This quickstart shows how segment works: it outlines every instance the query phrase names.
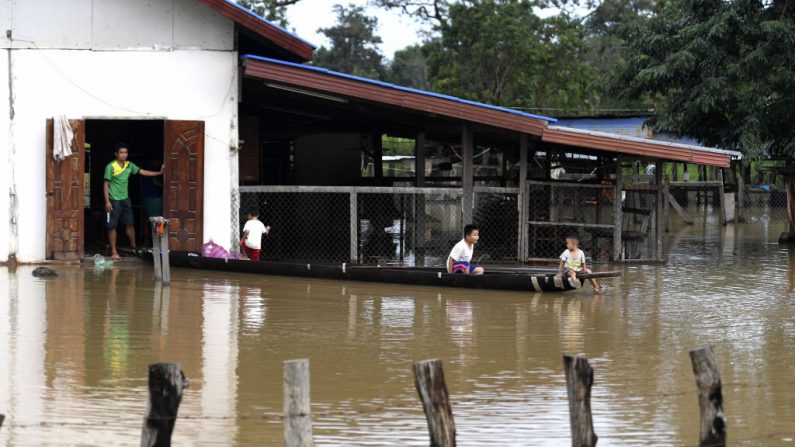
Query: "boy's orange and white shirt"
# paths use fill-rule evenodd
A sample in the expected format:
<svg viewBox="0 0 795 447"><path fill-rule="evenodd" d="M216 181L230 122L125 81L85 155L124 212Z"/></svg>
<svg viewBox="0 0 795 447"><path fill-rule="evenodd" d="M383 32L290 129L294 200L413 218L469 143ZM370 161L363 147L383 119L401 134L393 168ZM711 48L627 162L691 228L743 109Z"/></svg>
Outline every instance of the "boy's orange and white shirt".
<svg viewBox="0 0 795 447"><path fill-rule="evenodd" d="M585 256L583 251L578 249L576 254L572 254L572 252L567 249L560 255L560 259L564 264L565 269L574 271L579 273L583 268L584 263L585 265Z"/></svg>

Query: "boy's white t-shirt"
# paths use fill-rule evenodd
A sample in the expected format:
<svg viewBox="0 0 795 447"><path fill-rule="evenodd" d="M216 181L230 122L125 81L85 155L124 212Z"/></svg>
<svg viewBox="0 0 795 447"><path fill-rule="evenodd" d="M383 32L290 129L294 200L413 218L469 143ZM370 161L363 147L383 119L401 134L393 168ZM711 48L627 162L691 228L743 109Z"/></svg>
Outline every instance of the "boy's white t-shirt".
<svg viewBox="0 0 795 447"><path fill-rule="evenodd" d="M267 231L264 225L260 220L254 219L246 222L243 229L244 232L248 231L247 239L246 239L245 243L248 248L255 249L261 249L261 241L262 235Z"/></svg>
<svg viewBox="0 0 795 447"><path fill-rule="evenodd" d="M576 255L572 255L571 251L567 249L560 256L560 260L564 262L564 268L570 270L577 272L581 271L585 262L585 256L583 251L578 249Z"/></svg>
<svg viewBox="0 0 795 447"><path fill-rule="evenodd" d="M450 253L449 258L451 258L456 262L463 261L470 262L472 258L473 254L473 250L474 244L471 248L466 241L467 240L463 239L455 245Z"/></svg>

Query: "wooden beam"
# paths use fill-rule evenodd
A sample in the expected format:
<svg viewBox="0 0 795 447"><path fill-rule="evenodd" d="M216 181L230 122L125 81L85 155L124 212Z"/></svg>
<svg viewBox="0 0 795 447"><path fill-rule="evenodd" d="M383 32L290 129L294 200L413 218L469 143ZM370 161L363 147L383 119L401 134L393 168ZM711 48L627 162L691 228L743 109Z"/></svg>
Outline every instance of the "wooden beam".
<svg viewBox="0 0 795 447"><path fill-rule="evenodd" d="M657 187L655 201L654 242L654 258L659 260L663 259L663 207L663 187L662 183L664 162L660 159L655 161L655 186Z"/></svg>
<svg viewBox="0 0 795 447"><path fill-rule="evenodd" d="M309 359L283 361L283 387L284 431L285 447L310 447L314 445L313 439L310 403L310 384Z"/></svg>
<svg viewBox="0 0 795 447"><path fill-rule="evenodd" d="M441 360L437 359L418 361L413 364L413 368L416 389L420 397L427 420L430 437L430 447L456 447L456 430L443 371Z"/></svg>
<svg viewBox="0 0 795 447"><path fill-rule="evenodd" d="M378 179L383 178L383 156L382 137L381 133L374 132L371 137L372 139L372 143L374 170L374 177Z"/></svg>
<svg viewBox="0 0 795 447"><path fill-rule="evenodd" d="M462 125L462 166L463 164L462 175L463 196L462 205L462 215L463 225L471 224L473 219L474 197L474 159L474 135L470 124L466 123Z"/></svg>
<svg viewBox="0 0 795 447"><path fill-rule="evenodd" d="M569 406L572 441L572 447L595 447L599 437L594 433L590 401L593 382L593 370L584 356L574 356L564 355L563 358Z"/></svg>
<svg viewBox="0 0 795 447"><path fill-rule="evenodd" d="M184 389L189 383L184 374L180 365L175 363L155 363L149 365L148 370L149 397L147 414L144 419L140 446L145 447L169 447Z"/></svg>
<svg viewBox="0 0 795 447"><path fill-rule="evenodd" d="M528 155L528 134L520 134L519 172L518 190L519 212L517 256L518 260L524 262L527 256L529 233L529 226L525 223L529 218L529 200L527 191Z"/></svg>
<svg viewBox="0 0 795 447"><path fill-rule="evenodd" d="M614 226L613 231L613 249L612 258L615 263L621 259L622 243L622 225L623 221L622 208L623 182L623 174L622 157L617 155L616 160L615 187L613 197L613 222Z"/></svg>
<svg viewBox="0 0 795 447"><path fill-rule="evenodd" d="M720 209L719 220L721 225L725 226L727 223L726 207L725 192L724 180L723 169L717 169L717 175L719 183L719 199Z"/></svg>
<svg viewBox="0 0 795 447"><path fill-rule="evenodd" d="M677 200L673 195L669 194L668 199L670 204L676 212L682 219L687 225L693 225L694 222L692 218L683 207L679 204Z"/></svg>
<svg viewBox="0 0 795 447"><path fill-rule="evenodd" d="M737 195L738 207L738 214L736 218L738 223L745 223L745 190L746 186L745 181L745 163L741 160L738 164L738 168L739 174L736 176L737 180L737 185L738 191Z"/></svg>
<svg viewBox="0 0 795 447"><path fill-rule="evenodd" d="M700 427L699 446L722 447L726 445L726 420L722 405L722 385L712 345L708 345L689 352L698 390L700 413Z"/></svg>

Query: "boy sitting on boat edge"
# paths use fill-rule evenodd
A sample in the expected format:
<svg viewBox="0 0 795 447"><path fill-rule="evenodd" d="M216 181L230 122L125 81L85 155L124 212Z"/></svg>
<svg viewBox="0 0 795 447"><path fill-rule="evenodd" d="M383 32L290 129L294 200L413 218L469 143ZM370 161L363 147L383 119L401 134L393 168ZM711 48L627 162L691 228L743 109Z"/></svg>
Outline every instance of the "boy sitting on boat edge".
<svg viewBox="0 0 795 447"><path fill-rule="evenodd" d="M459 273L480 275L484 273L484 268L471 264L474 246L479 239L479 230L477 226L469 224L464 227L464 238L455 245L449 255L446 264L448 273Z"/></svg>

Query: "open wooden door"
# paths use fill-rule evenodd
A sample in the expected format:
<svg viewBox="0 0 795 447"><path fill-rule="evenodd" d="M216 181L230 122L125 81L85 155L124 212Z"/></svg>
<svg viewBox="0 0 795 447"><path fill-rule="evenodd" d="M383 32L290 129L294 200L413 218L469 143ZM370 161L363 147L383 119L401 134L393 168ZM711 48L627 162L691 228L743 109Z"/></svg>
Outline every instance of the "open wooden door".
<svg viewBox="0 0 795 447"><path fill-rule="evenodd" d="M178 251L199 251L203 240L203 205L204 163L204 121L184 121L166 120L164 126L164 158L165 162L164 183L164 217L171 219L170 240L170 249Z"/></svg>
<svg viewBox="0 0 795 447"><path fill-rule="evenodd" d="M46 123L46 196L47 206L46 229L46 258L60 260L80 260L84 252L84 166L85 120L69 120L75 135L71 146L72 155L57 163L53 156L54 134L53 119L48 119Z"/></svg>

